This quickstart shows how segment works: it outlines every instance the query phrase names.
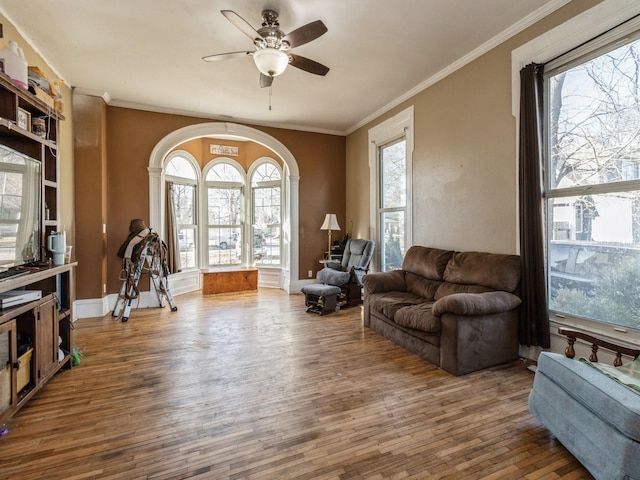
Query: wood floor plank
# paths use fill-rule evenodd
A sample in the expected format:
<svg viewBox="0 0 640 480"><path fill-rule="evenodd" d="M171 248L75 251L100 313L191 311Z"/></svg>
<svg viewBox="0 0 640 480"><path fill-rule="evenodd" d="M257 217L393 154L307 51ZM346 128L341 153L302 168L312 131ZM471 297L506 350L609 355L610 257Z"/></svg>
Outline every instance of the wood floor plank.
<svg viewBox="0 0 640 480"><path fill-rule="evenodd" d="M110 316L77 321L74 338L86 356L79 367L57 374L7 425L10 434L0 438L0 479L110 480L167 479L372 479L593 479L580 464L528 412L527 400L534 375L519 361L455 378L362 326L362 307L349 308L323 317L306 313L302 295L289 295L277 290L261 289L257 292L204 297L197 293L177 296L178 312L158 308L133 310L127 323L118 322Z"/></svg>

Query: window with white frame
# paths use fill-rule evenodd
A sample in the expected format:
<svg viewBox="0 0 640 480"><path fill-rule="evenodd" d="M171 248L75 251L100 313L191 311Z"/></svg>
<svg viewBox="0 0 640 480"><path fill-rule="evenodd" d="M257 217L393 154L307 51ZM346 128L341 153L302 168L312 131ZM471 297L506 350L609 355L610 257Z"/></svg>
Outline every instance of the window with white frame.
<svg viewBox="0 0 640 480"><path fill-rule="evenodd" d="M617 330L640 329L640 48L640 33L609 33L607 43L601 38L545 65L545 114L546 122L545 191L547 226L547 271L549 307L557 317L613 326Z"/></svg>
<svg viewBox="0 0 640 480"><path fill-rule="evenodd" d="M216 160L208 169L205 175L206 199L207 238L205 244L207 248L207 266L233 265L241 263L242 230L243 226L242 221L243 211L242 207L244 190L244 174L239 167L226 160Z"/></svg>
<svg viewBox="0 0 640 480"><path fill-rule="evenodd" d="M407 193L407 175L406 140L404 136L389 143L378 147L379 161L379 222L380 228L378 242L382 249L381 264L381 272L401 268L406 248L405 235L406 227Z"/></svg>
<svg viewBox="0 0 640 480"><path fill-rule="evenodd" d="M372 267L378 271L386 271L401 268L404 256L412 241L412 207L411 200L413 136L413 107L410 107L368 131L370 144L369 155L371 178L371 185L375 185L371 193L371 222L373 229L372 236L379 246Z"/></svg>
<svg viewBox="0 0 640 480"><path fill-rule="evenodd" d="M256 264L274 266L281 264L282 199L282 173L278 164L271 160L267 159L257 164L251 175L252 234L253 240L251 244L252 255Z"/></svg>
<svg viewBox="0 0 640 480"><path fill-rule="evenodd" d="M172 186L173 205L176 216L176 229L178 233L178 245L182 269L196 268L197 264L198 217L197 212L197 187L198 179L195 159L185 152L176 152L169 157L165 167L165 178Z"/></svg>

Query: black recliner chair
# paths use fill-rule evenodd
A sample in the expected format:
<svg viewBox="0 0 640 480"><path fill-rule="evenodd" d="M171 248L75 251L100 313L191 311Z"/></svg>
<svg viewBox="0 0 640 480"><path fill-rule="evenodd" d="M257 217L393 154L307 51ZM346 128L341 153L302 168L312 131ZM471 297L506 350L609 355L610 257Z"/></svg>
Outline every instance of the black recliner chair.
<svg viewBox="0 0 640 480"><path fill-rule="evenodd" d="M372 240L360 239L349 239L345 245L342 260L340 263L335 262L327 263L325 267L317 273L317 280L324 284L340 287L341 293L337 303L341 306L352 306L362 303L362 279L367 272L375 249L375 242Z"/></svg>

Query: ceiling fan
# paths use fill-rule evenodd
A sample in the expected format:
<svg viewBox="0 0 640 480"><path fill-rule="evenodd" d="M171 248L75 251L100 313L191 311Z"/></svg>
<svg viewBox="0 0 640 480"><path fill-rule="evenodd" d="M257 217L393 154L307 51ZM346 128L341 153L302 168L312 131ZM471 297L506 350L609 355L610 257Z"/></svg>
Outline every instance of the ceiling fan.
<svg viewBox="0 0 640 480"><path fill-rule="evenodd" d="M302 56L290 53L290 49L307 43L316 39L328 31L321 19L307 24L287 34L280 30L278 20L278 13L272 10L266 10L262 12L263 23L261 28L256 30L238 14L231 10L222 10L221 13L235 26L253 41L256 51L241 51L210 55L202 58L206 62L252 56L257 67L260 72L260 84L262 88L271 86L274 77L283 73L289 64L307 72L322 76L328 74L329 68L315 61Z"/></svg>

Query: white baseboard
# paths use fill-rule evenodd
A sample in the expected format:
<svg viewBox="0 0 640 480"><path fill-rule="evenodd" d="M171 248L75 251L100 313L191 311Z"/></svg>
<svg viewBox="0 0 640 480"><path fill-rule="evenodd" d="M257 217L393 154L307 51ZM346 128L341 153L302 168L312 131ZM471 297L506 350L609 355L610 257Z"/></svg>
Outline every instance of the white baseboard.
<svg viewBox="0 0 640 480"><path fill-rule="evenodd" d="M102 317L113 311L119 294L111 294L102 298L77 300L74 304L74 315L75 319ZM200 290L202 276L199 270L193 270L169 276L169 283L172 296L176 296ZM286 279L286 273L280 268L276 269L260 268L259 287L266 288L275 288L282 289ZM133 299L132 309L147 308L156 308L160 305L157 296L154 291L139 292L138 298ZM290 290L286 293L293 294L301 293L301 287L318 282L314 279L305 279L289 284Z"/></svg>

